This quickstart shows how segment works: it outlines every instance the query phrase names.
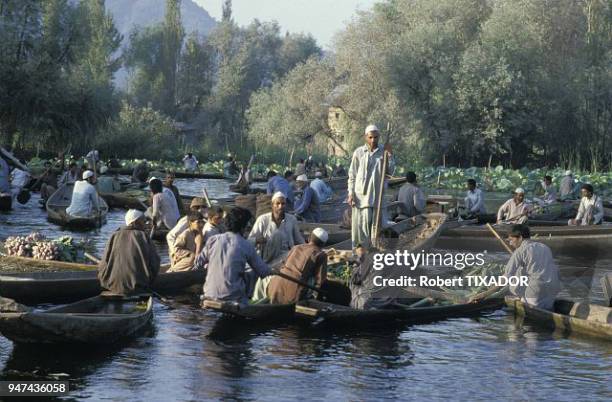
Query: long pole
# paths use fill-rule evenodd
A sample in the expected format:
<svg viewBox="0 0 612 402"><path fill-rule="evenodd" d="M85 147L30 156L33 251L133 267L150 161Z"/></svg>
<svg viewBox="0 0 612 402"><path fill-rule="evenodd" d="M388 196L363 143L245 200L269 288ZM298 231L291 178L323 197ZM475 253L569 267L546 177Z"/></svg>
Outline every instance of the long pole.
<svg viewBox="0 0 612 402"><path fill-rule="evenodd" d="M487 222L486 226L501 243L508 253L512 254L513 252L511 248L508 245L501 237L493 227L488 223Z"/></svg>
<svg viewBox="0 0 612 402"><path fill-rule="evenodd" d="M374 246L378 248L379 242L379 238L381 230L382 222L382 207L384 195L385 183L385 179L387 167L388 159L388 153L383 149L383 159L381 169L381 181L379 187L378 195L375 214L375 218L371 234Z"/></svg>

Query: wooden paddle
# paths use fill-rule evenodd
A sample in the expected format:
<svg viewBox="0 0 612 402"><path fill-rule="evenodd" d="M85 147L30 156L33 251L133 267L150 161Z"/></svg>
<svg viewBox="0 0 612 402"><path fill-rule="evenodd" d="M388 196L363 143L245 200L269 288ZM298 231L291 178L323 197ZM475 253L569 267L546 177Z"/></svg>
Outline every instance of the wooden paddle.
<svg viewBox="0 0 612 402"><path fill-rule="evenodd" d="M491 224L487 223L486 226L492 233L502 244L506 251L511 254L514 252L512 250L508 245L501 237L497 232L492 226Z"/></svg>
<svg viewBox="0 0 612 402"><path fill-rule="evenodd" d="M388 157L388 152L383 148L383 159L381 169L381 181L379 186L379 190L374 218L374 223L372 229L372 233L373 245L378 248L379 239L382 226L382 207L384 195L385 183L385 178L387 169Z"/></svg>

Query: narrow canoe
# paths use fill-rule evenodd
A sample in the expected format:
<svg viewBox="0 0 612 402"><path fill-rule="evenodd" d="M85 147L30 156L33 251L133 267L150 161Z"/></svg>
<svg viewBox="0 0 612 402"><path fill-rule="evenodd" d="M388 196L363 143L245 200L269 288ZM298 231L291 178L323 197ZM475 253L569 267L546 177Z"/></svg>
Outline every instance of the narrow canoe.
<svg viewBox="0 0 612 402"><path fill-rule="evenodd" d="M87 271L83 272L45 272L0 274L0 295L24 304L31 305L43 303L62 303L71 302L100 294L102 290L95 271ZM205 281L205 271L188 271L184 272L160 273L152 285L153 290L165 295L178 293L194 285L201 286Z"/></svg>
<svg viewBox="0 0 612 402"><path fill-rule="evenodd" d="M572 333L601 338L612 342L612 324L587 319L579 314L575 316L571 315L574 306L574 302L565 300L555 300L554 311L549 311L532 306L522 302L518 299L510 297L506 297L506 305L519 316L523 317L536 324L567 333ZM602 306L598 306L598 309L607 309ZM612 308L606 307L610 312L612 312Z"/></svg>
<svg viewBox="0 0 612 402"><path fill-rule="evenodd" d="M490 311L502 307L503 303L501 299L485 300L480 303L470 303L424 307L379 309L360 310L349 307L313 300L303 301L296 304L295 312L298 317L308 322L316 322L320 324L347 327L355 327L389 325L396 323L425 323L455 317L461 317L477 315L485 311Z"/></svg>
<svg viewBox="0 0 612 402"><path fill-rule="evenodd" d="M328 239L327 244L334 244L339 243L351 238L351 230L339 224L331 223L314 223L300 222L299 226L306 240L314 228L321 228L327 231L328 235L329 235Z"/></svg>
<svg viewBox="0 0 612 402"><path fill-rule="evenodd" d="M295 304L258 304L240 305L238 302L213 300L204 300L202 306L207 309L219 312L226 315L242 319L258 321L285 321L291 319L293 316Z"/></svg>
<svg viewBox="0 0 612 402"><path fill-rule="evenodd" d="M185 178L208 179L226 179L222 174L212 173L200 173L180 171L175 171L174 173L176 178ZM110 168L109 171L110 174L114 174L132 176L133 172L133 168ZM157 169L151 169L152 171Z"/></svg>
<svg viewBox="0 0 612 402"><path fill-rule="evenodd" d="M87 217L77 217L66 214L66 208L70 206L72 195L74 188L74 184L66 184L61 186L56 192L51 195L47 202L46 207L48 215L48 220L59 225L77 228L95 228L99 227L106 222L106 217L108 210L108 206L104 200L99 196L98 200L102 213Z"/></svg>
<svg viewBox="0 0 612 402"><path fill-rule="evenodd" d="M151 297L144 298L122 299L97 296L64 306L52 308L44 311L14 312L0 313L0 333L16 343L55 343L110 344L136 336L151 320L153 315L152 306L153 302Z"/></svg>
<svg viewBox="0 0 612 402"><path fill-rule="evenodd" d="M569 255L583 255L595 258L612 254L612 225L604 224L603 225L585 226L531 226L531 234L532 240L541 242L549 246L554 252ZM436 244L436 248L448 249L504 251L499 242L485 226L463 226L457 228L444 230ZM495 228L502 238L506 238L512 225L496 225Z"/></svg>
<svg viewBox="0 0 612 402"><path fill-rule="evenodd" d="M90 263L80 263L51 260L44 260L26 257L10 256L0 253L0 263L4 263L4 265L16 265L22 267L33 267L38 269L43 268L54 270L87 271L93 271L97 270L98 266ZM165 272L170 266L169 264L165 264L160 267L162 272Z"/></svg>
<svg viewBox="0 0 612 402"><path fill-rule="evenodd" d="M147 208L144 208L144 200L142 200L137 197L131 196L119 192L115 193L99 193L100 197L105 201L110 208L136 209L143 211Z"/></svg>

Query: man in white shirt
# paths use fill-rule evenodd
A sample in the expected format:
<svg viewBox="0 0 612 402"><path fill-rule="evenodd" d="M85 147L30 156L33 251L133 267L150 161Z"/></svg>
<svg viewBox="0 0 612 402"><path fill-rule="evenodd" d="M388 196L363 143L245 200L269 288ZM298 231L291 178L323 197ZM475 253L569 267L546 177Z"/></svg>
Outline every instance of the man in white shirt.
<svg viewBox="0 0 612 402"><path fill-rule="evenodd" d="M584 184L581 189L581 193L582 197L576 218L569 221L569 225L594 225L599 224L602 222L604 215L603 203L600 197L594 194L593 186L589 184Z"/></svg>
<svg viewBox="0 0 612 402"><path fill-rule="evenodd" d="M83 180L75 182L70 206L66 209L66 213L72 216L83 217L88 217L99 213L100 209L98 194L95 187L96 179L94 173L90 170L86 170L82 176Z"/></svg>
<svg viewBox="0 0 612 402"><path fill-rule="evenodd" d="M484 195L481 189L476 187L476 181L473 179L468 179L467 184L468 190L465 197L464 202L468 217L476 216L486 214L486 210L484 202Z"/></svg>
<svg viewBox="0 0 612 402"><path fill-rule="evenodd" d="M161 180L153 177L149 182L152 195L152 205L150 214L156 226L160 228L171 229L175 226L180 217L175 198L171 190L164 191L164 188Z"/></svg>
<svg viewBox="0 0 612 402"><path fill-rule="evenodd" d="M519 187L514 191L513 198L507 201L499 208L497 216L497 224L504 223L524 224L527 223L529 213L531 212L531 208L525 201L525 190Z"/></svg>
<svg viewBox="0 0 612 402"><path fill-rule="evenodd" d="M183 159L184 166L185 170L189 172L193 172L197 170L198 168L198 161L195 156L191 153L188 153Z"/></svg>

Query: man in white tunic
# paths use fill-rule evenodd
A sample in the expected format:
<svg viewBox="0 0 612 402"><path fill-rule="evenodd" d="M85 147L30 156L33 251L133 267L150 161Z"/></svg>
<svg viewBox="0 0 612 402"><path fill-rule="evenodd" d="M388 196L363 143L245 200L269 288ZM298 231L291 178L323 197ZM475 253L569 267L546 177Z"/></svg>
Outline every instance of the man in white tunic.
<svg viewBox="0 0 612 402"><path fill-rule="evenodd" d="M193 172L197 170L198 168L198 161L196 157L191 153L188 153L188 154L184 156L183 161L185 170L189 172Z"/></svg>
<svg viewBox="0 0 612 402"><path fill-rule="evenodd" d="M527 222L529 213L531 212L531 207L524 201L525 195L524 189L519 187L515 191L512 199L507 200L499 209L497 216L497 223L507 223L522 224Z"/></svg>
<svg viewBox="0 0 612 402"><path fill-rule="evenodd" d="M384 179L381 175L381 168L383 160L383 152L392 153L390 145L386 143L384 151L379 145L379 131L376 126L370 125L365 130L365 140L366 144L356 149L353 154L348 174L348 203L352 208L352 231L351 235L353 248L359 245L368 248L371 243L371 231L376 203L379 196L380 182ZM392 154L389 159L388 171L393 171L395 163Z"/></svg>
<svg viewBox="0 0 612 402"><path fill-rule="evenodd" d="M417 178L415 172L408 172L406 175L407 182L400 189L396 198L401 203L399 206L400 213L398 217L400 219L410 218L425 212L426 202L426 196L417 184Z"/></svg>
<svg viewBox="0 0 612 402"><path fill-rule="evenodd" d="M525 225L514 225L508 237L509 242L514 251L506 266L504 276L508 278L513 277L527 277L527 285L518 281L518 286L508 286L509 292L527 304L543 309L552 310L555 299L561 288L559 276L559 270L553 258L549 247L541 243L530 240L530 229ZM471 300L475 302L495 293L505 287L498 286L476 295Z"/></svg>
<svg viewBox="0 0 612 402"><path fill-rule="evenodd" d="M263 246L262 258L268 263L288 251L294 246L298 244L303 244L305 241L300 231L296 217L285 212L286 202L286 198L282 192L276 192L273 196L271 201L272 205L272 212L263 214L257 218L249 235L248 240L257 245Z"/></svg>
<svg viewBox="0 0 612 402"><path fill-rule="evenodd" d="M476 187L476 181L473 179L468 179L467 182L468 191L467 192L464 201L468 217L477 216L484 214L486 214L486 210L484 202L484 195L481 189Z"/></svg>
<svg viewBox="0 0 612 402"><path fill-rule="evenodd" d="M567 170L564 176L561 180L560 184L559 195L561 199L573 198L574 184L574 179L571 170Z"/></svg>
<svg viewBox="0 0 612 402"><path fill-rule="evenodd" d="M94 174L91 170L86 170L82 176L83 180L75 182L70 206L66 209L66 213L72 216L86 217L98 214L100 210L98 194L94 185L96 181Z"/></svg>
<svg viewBox="0 0 612 402"><path fill-rule="evenodd" d="M592 185L588 184L584 184L581 189L581 193L582 197L576 218L569 221L569 225L596 225L602 222L604 215L603 203L600 197L594 194L594 189Z"/></svg>

